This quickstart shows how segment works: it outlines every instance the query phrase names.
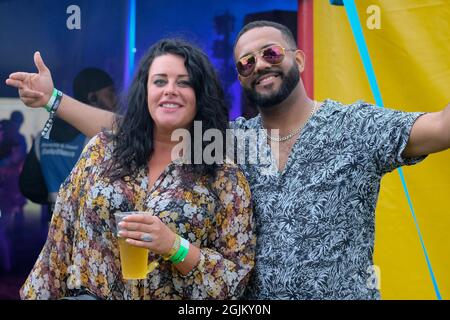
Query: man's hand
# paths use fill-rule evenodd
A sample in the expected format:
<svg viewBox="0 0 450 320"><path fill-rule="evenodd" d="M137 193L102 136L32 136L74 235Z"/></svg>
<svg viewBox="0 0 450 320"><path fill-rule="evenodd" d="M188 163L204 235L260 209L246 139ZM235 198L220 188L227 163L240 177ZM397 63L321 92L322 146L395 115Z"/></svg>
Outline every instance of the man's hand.
<svg viewBox="0 0 450 320"><path fill-rule="evenodd" d="M13 87L18 88L19 96L23 103L29 107L37 108L42 107L50 100L54 87L50 71L45 65L39 52L35 52L34 57L34 61L38 71L38 73L17 72L11 74L6 81L6 84Z"/></svg>

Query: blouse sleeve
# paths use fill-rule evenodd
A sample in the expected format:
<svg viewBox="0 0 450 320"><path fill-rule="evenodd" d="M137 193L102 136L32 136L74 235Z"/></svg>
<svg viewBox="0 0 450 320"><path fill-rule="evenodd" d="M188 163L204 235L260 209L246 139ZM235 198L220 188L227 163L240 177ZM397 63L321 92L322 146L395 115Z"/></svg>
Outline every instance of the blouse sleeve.
<svg viewBox="0 0 450 320"><path fill-rule="evenodd" d="M217 194L220 203L216 211L214 221L210 229L208 237L210 246L200 248L200 261L196 267L183 277L185 282L183 297L189 299L236 299L241 297L249 279L250 273L254 265L256 238L254 234L254 224L251 197L248 183L242 172L236 167L229 166L220 171L214 184L214 188Z"/></svg>
<svg viewBox="0 0 450 320"><path fill-rule="evenodd" d="M78 209L84 198L85 193L83 189L88 172L88 168L93 159L98 158L98 146L101 140L95 136L85 147L81 155L79 160L68 177L62 185L59 191L49 229L47 240L35 264L20 291L20 295L21 299L58 299L64 297L68 289L76 287L75 278L68 275L75 271L72 262L72 251L75 223L77 219Z"/></svg>

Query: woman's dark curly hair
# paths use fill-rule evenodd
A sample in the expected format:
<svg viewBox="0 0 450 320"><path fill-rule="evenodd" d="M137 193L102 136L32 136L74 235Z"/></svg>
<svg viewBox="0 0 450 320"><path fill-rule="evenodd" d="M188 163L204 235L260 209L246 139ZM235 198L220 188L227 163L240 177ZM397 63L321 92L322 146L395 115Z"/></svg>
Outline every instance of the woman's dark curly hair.
<svg viewBox="0 0 450 320"><path fill-rule="evenodd" d="M163 39L152 46L141 60L139 67L129 90L127 100L127 108L124 116L115 118L117 131L110 135L114 148L108 175L113 181L127 176L132 176L133 172L148 163L153 151L153 134L154 122L149 113L147 101L147 85L149 69L155 58L163 55L172 54L184 58L184 63L189 75L189 79L196 95L196 113L194 121L201 121L203 131L210 129L218 129L222 133L224 144L223 155L226 156L225 147L226 130L228 126L228 109L224 96L223 90L216 72L205 53L200 49L184 40L174 39ZM208 165L203 164L192 164L194 171L212 175L217 168L217 164ZM191 159L194 159L193 153L194 139L193 125L190 129L191 133ZM211 142L202 142L202 150Z"/></svg>

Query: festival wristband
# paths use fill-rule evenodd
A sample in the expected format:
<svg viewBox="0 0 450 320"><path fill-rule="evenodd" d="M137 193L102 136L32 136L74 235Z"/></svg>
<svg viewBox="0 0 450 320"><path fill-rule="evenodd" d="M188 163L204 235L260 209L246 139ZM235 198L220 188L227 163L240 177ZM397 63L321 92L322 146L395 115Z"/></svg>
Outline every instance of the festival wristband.
<svg viewBox="0 0 450 320"><path fill-rule="evenodd" d="M176 237L172 246L168 253L163 255L163 259L166 260L168 260L175 256L175 255L178 251L180 247L181 237L178 235L176 235Z"/></svg>
<svg viewBox="0 0 450 320"><path fill-rule="evenodd" d="M54 88L51 96L48 102L44 106L45 109L49 112L51 112L52 108L53 105L56 99L58 92L59 91L55 88Z"/></svg>
<svg viewBox="0 0 450 320"><path fill-rule="evenodd" d="M50 132L52 128L56 112L59 107L60 104L62 99L62 92L54 88L53 92L52 97L49 101L49 103L45 105L46 110L50 113L49 119L47 121L40 135L46 139L50 139Z"/></svg>
<svg viewBox="0 0 450 320"><path fill-rule="evenodd" d="M182 238L181 237L180 247L178 251L173 258L170 259L175 265L179 263L183 262L188 254L189 250L189 243L186 239Z"/></svg>

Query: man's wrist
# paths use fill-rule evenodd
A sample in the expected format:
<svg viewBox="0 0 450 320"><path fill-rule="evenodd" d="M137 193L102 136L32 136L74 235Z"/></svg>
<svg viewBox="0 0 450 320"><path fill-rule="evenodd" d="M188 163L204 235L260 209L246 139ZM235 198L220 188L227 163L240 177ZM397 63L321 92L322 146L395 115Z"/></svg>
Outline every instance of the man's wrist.
<svg viewBox="0 0 450 320"><path fill-rule="evenodd" d="M50 113L50 117L49 118L45 124L43 129L40 135L46 139L50 139L50 132L53 125L54 120L57 109L58 109L61 102L63 96L62 92L54 88L53 91L52 96L47 104L44 106L46 110Z"/></svg>

